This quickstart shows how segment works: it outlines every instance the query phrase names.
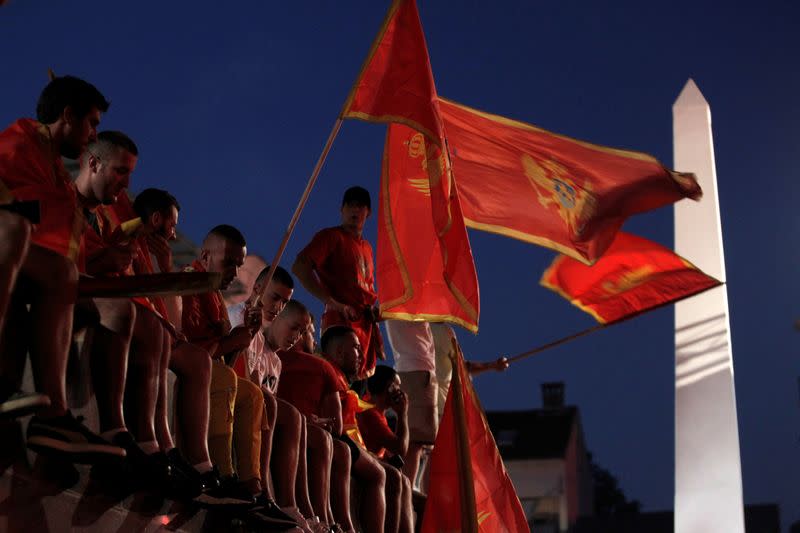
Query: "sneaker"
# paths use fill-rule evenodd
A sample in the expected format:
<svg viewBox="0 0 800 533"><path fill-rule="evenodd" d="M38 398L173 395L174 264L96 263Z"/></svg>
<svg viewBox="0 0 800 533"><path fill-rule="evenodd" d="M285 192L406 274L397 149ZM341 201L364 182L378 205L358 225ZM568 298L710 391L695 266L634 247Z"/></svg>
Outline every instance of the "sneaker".
<svg viewBox="0 0 800 533"><path fill-rule="evenodd" d="M249 509L253 507L255 503L255 499L252 494L247 493L239 483L237 477L234 475L220 479L219 486L216 488L202 493L193 500L199 504L210 507L235 507L245 509Z"/></svg>
<svg viewBox="0 0 800 533"><path fill-rule="evenodd" d="M121 458L126 456L126 451L121 447L108 442L91 431L82 424L83 417L76 418L68 411L64 415L48 419L35 416L30 421L27 432L27 447L36 452L44 454L58 454L66 456L71 462L89 464L112 458Z"/></svg>
<svg viewBox="0 0 800 533"><path fill-rule="evenodd" d="M143 452L136 443L134 438L128 431L123 431L114 435L111 440L112 444L119 446L126 451L126 457L115 461L106 461L94 465L91 471L92 478L123 491L149 490L158 492L169 489L171 479L171 470L169 462L165 454L159 453L149 455Z"/></svg>
<svg viewBox="0 0 800 533"><path fill-rule="evenodd" d="M285 510L281 509L274 500L267 498L266 494L262 492L256 499L256 503L253 511L280 522L284 522L288 524L292 524L296 527L305 525L306 520L299 511L297 507L289 508Z"/></svg>
<svg viewBox="0 0 800 533"><path fill-rule="evenodd" d="M171 466L165 453L159 452L149 455L141 450L132 434L127 431L122 431L112 436L112 443L123 448L126 452L126 458L124 464L124 473L136 488L165 489L170 485L172 473Z"/></svg>
<svg viewBox="0 0 800 533"><path fill-rule="evenodd" d="M202 485L202 492L209 492L218 489L221 485L221 476L217 467L215 466L210 470L201 474L200 473L200 477Z"/></svg>
<svg viewBox="0 0 800 533"><path fill-rule="evenodd" d="M271 531L281 531L298 530L307 533L307 529L292 520L287 520L274 516L266 509L262 507L254 507L242 517L243 520L259 530L264 529Z"/></svg>
<svg viewBox="0 0 800 533"><path fill-rule="evenodd" d="M9 393L0 394L0 418L15 418L25 416L32 413L41 408L50 406L50 400L47 395L39 393L28 393L20 391L12 391Z"/></svg>
<svg viewBox="0 0 800 533"><path fill-rule="evenodd" d="M204 487L203 480L199 472L191 465L186 461L177 448L173 448L166 453L166 456L172 471L170 492L174 499L185 500L190 500L195 498L203 492Z"/></svg>

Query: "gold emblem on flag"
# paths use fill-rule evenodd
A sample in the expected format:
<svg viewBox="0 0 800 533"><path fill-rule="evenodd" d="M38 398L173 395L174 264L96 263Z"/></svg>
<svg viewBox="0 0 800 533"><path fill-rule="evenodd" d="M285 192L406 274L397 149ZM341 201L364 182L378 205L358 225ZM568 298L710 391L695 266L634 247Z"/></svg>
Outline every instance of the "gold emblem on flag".
<svg viewBox="0 0 800 533"><path fill-rule="evenodd" d="M606 280L600 286L605 293L601 299L607 299L637 287L647 282L650 277L654 272L654 268L648 264L637 269L623 273L616 281Z"/></svg>
<svg viewBox="0 0 800 533"><path fill-rule="evenodd" d="M412 159L420 159L420 165L423 172L425 173L423 177L411 177L407 178L410 186L422 194L429 197L431 193L430 179L427 173L429 160L436 157L435 147L428 147L422 134L417 132L408 140L403 143L408 147L408 156ZM440 157L443 167L443 157Z"/></svg>
<svg viewBox="0 0 800 533"><path fill-rule="evenodd" d="M591 216L595 208L595 199L591 192L589 184L585 183L579 187L568 175L567 169L554 159L539 161L527 154L523 154L521 160L524 172L536 192L539 202L545 209L554 208L573 234L580 235L584 228L585 220Z"/></svg>

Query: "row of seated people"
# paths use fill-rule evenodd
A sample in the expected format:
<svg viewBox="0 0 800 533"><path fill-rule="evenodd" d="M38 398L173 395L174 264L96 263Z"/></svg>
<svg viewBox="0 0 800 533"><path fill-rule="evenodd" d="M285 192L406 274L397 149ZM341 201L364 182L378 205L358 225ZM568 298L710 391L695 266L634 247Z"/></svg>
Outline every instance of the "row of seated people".
<svg viewBox="0 0 800 533"><path fill-rule="evenodd" d="M313 320L305 305L291 299L295 282L283 268L262 270L247 301L228 309L219 290L185 297L81 298L77 291L79 275L107 277L175 271L169 241L174 238L181 205L167 191L146 188L131 204L126 193L138 156L138 146L126 135L117 131L96 132L109 101L92 84L71 76L54 78L42 91L36 108L37 120L20 119L0 134L0 418L9 419L35 413L28 423L27 446L35 452L93 466L91 475L112 485L126 483L138 489L165 490L169 497L238 510L243 519L264 527L321 531L412 531L411 484L397 467L382 459L379 449L368 450L360 435L357 414L365 404L348 385L374 371L380 336L364 347L364 333L376 330L373 320L364 321L361 311L326 292L317 272L315 294L326 302L320 355L315 355ZM246 240L235 227L220 224L207 233L197 258L186 270L220 273L223 289L232 283L246 255ZM66 392L66 368L73 336L81 331L86 339L100 427L89 428L69 411ZM404 415L408 399L381 370L369 381L376 410L391 408L400 414L394 439L378 441L400 456L409 443ZM370 206L358 188L346 192L342 207L343 227L358 223L358 239ZM29 355L36 391L22 392L22 372ZM25 218L26 202L39 202L39 220L34 224ZM79 160L80 169L74 181L64 168L62 157ZM169 405L168 372L175 374L174 405ZM366 422L368 435L380 434L385 425ZM351 480L357 488L358 504L350 505ZM366 280L359 277L351 284L365 292ZM373 292L371 250L367 287ZM308 270L301 270L303 284L308 286ZM338 313L342 319L332 325L330 315Z"/></svg>

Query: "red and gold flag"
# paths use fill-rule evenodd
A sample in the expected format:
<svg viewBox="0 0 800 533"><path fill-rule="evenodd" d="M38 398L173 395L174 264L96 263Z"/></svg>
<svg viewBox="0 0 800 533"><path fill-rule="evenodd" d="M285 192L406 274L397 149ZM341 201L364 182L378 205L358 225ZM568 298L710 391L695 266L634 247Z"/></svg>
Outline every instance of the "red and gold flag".
<svg viewBox="0 0 800 533"><path fill-rule="evenodd" d="M380 242L378 254L399 262L393 266L388 262L379 263L378 271L379 287L383 286L383 278L391 275L381 271L381 264L401 277L390 289L389 305L380 306L387 317L424 320L437 316L477 331L479 304L477 276L452 174L444 146L438 100L425 41L415 0L396 0L392 5L342 112L341 117L388 123L391 137L395 134L405 136L404 142L413 142L416 161L409 168L410 175L386 171L386 181L393 183L392 175L405 182L408 178L425 181L427 209L413 202L407 206L401 202L410 197L388 187L384 198L394 198L389 231L394 232L411 221L410 213L415 212L433 221L431 226L424 229L430 233L407 238L383 239L395 247L382 253ZM424 254L431 263L412 269L407 268L409 259ZM388 161L400 161L399 153L410 148L397 148ZM447 289L431 292L422 289L428 283ZM391 133L402 125L410 127L397 130L404 133ZM438 248L431 243L438 238Z"/></svg>
<svg viewBox="0 0 800 533"><path fill-rule="evenodd" d="M438 101L425 40L415 0L394 0L342 111L341 118L353 118L371 122L394 123L403 123L421 132L439 145L442 137L441 121L438 111Z"/></svg>
<svg viewBox="0 0 800 533"><path fill-rule="evenodd" d="M421 133L402 125L390 125L385 146L378 215L377 278L381 312L384 317L409 320L445 321L458 324L472 331L477 331L478 288L473 259L463 224L454 229L463 244L454 248L464 253L453 263L457 266L451 287L442 274L446 268L432 217L431 194L426 153L426 139ZM452 203L456 218L461 214L457 196ZM470 287L470 292L455 291L456 287Z"/></svg>
<svg viewBox="0 0 800 533"><path fill-rule="evenodd" d="M466 225L472 228L500 234L550 248L589 264L597 260L612 242L615 234L629 216L676 202L686 197L698 199L702 193L693 175L671 172L651 156L643 153L600 146L553 133L525 123L486 113L442 99L440 109Z"/></svg>
<svg viewBox="0 0 800 533"><path fill-rule="evenodd" d="M438 533L462 531L478 531L488 533L521 533L530 531L523 509L503 463L476 394L468 377L460 350L456 350L456 356L452 366L454 374L436 439L431 459L429 488L422 528L422 533ZM464 496L460 491L472 488L474 495L474 509L465 511L464 505L472 507L472 494Z"/></svg>
<svg viewBox="0 0 800 533"><path fill-rule="evenodd" d="M620 231L609 249L592 267L564 255L557 257L541 277L540 284L561 295L577 307L590 314L599 322L605 324L615 322L660 306L668 304L699 293L722 283L707 275L669 249L646 239Z"/></svg>

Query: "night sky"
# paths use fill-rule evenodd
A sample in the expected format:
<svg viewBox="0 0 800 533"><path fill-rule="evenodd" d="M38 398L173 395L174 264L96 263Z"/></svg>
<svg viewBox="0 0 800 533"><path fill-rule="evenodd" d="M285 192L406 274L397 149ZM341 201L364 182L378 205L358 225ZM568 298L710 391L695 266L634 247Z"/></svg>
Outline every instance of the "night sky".
<svg viewBox="0 0 800 533"><path fill-rule="evenodd" d="M780 503L783 526L800 519L800 363L793 321L800 316L798 300L798 168L795 159L800 147L800 2L762 2L740 7L720 2L594 2L557 1L438 2L418 0L439 95L591 142L648 152L672 165L671 105L690 76L711 104L728 281L745 503ZM1 127L21 116L32 116L49 68L93 81L113 103L101 127L124 130L139 144L140 157L131 190L154 186L170 190L182 204L180 230L197 242L217 223L232 223L244 231L251 251L271 258L323 144L384 16L389 1L311 2L138 2L13 0L0 11ZM477 377L477 390L486 409L522 409L540 406L539 383L564 380L568 402L580 406L586 440L597 462L615 474L629 497L639 499L647 511L673 508L674 376L673 310L665 308L517 364L504 374ZM537 283L554 252L498 236L470 231L482 291L480 334L459 333L467 357L480 360L519 352L592 325L592 319ZM338 138L287 252L285 267L318 228L338 224L341 191L354 183L368 187L376 203L384 126L347 121ZM631 219L625 229L671 246L673 217L671 207ZM300 289L295 295L319 312L321 306ZM375 224L368 222L367 236L374 242Z"/></svg>

